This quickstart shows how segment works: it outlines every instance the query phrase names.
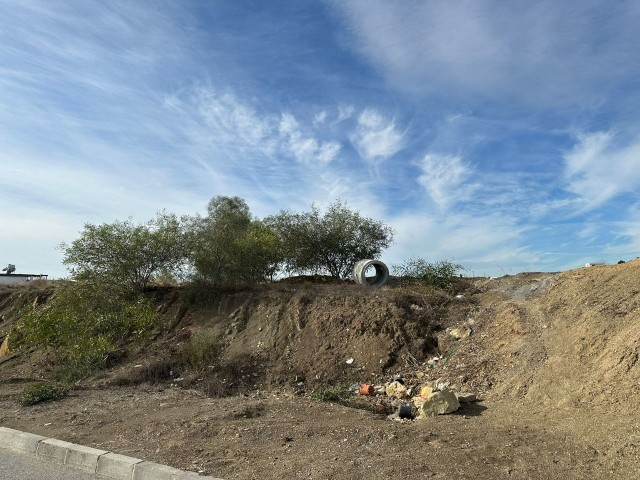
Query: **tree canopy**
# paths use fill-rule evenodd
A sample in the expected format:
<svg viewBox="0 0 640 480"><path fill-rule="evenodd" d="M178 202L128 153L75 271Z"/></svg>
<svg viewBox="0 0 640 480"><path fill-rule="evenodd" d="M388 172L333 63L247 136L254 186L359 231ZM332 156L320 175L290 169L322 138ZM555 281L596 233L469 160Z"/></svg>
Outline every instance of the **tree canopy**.
<svg viewBox="0 0 640 480"><path fill-rule="evenodd" d="M330 204L325 213L321 214L320 209L314 204L309 212L297 213L283 211L265 220L278 234L284 249L284 256L287 269L294 272L302 272L327 273L336 278L347 278L351 273L356 261L376 258L393 242L393 230L380 221L361 216L359 212L350 210L345 203L339 200Z"/></svg>
<svg viewBox="0 0 640 480"><path fill-rule="evenodd" d="M278 268L280 253L279 237L269 227L259 220L252 218L248 205L241 197L216 196L209 202L207 210L208 214L204 217L193 217L191 224L191 231L193 239L191 257L197 276L210 283L230 285L254 283L272 278Z"/></svg>
<svg viewBox="0 0 640 480"><path fill-rule="evenodd" d="M242 197L216 196L209 201L206 215L178 218L174 215L162 212L146 223L136 224L131 219L98 225L86 224L78 239L69 244L61 244L65 264L71 267L73 277L80 280L101 279L112 285L123 285L136 292L143 291L152 279L164 274L190 269L193 278L217 285L232 285L247 284L270 280L283 273L326 273L336 278L346 278L351 274L354 264L359 260L378 257L392 242L393 231L382 222L364 217L339 200L331 204L323 214L315 204L306 212L282 211L278 214L261 220L252 216L248 205Z"/></svg>
<svg viewBox="0 0 640 480"><path fill-rule="evenodd" d="M70 244L63 243L61 247L64 256L63 263L71 267L72 277L81 280L100 280L109 284L125 286L136 292L142 291L155 275L175 272L183 267L187 251L187 240L184 234L183 223L173 214L161 212L153 219L143 224L135 224L131 219L98 225L86 223L79 237Z"/></svg>

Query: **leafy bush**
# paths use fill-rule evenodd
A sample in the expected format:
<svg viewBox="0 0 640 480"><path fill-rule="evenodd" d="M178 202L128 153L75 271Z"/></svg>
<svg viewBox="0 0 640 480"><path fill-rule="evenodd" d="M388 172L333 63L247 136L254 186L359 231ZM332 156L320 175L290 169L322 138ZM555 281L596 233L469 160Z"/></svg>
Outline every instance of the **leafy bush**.
<svg viewBox="0 0 640 480"><path fill-rule="evenodd" d="M72 381L85 378L106 367L109 355L118 348L132 341L145 337L157 323L158 315L145 300L128 297L120 291L101 287L93 283L79 282L60 285L47 303L40 305L29 305L23 309L20 321L14 329L16 344L32 346L50 350L55 358L58 369L58 377L66 381Z"/></svg>
<svg viewBox="0 0 640 480"><path fill-rule="evenodd" d="M70 245L63 243L60 247L64 255L63 263L72 267L72 276L79 280L98 280L101 284L122 285L136 292L142 292L155 276L165 276L178 270L183 266L188 248L183 222L174 215L161 212L153 219L143 224L135 224L130 220L98 225L86 224L79 238L73 241Z"/></svg>
<svg viewBox="0 0 640 480"><path fill-rule="evenodd" d="M208 330L200 331L193 334L188 343L183 346L179 356L179 364L189 370L196 372L200 372L204 371L209 367L214 367L219 366L219 364L223 349L223 345L219 335Z"/></svg>
<svg viewBox="0 0 640 480"><path fill-rule="evenodd" d="M393 266L394 274L404 280L411 279L421 281L438 288L447 288L452 285L458 275L458 272L464 267L449 261L439 261L431 264L422 258L411 258L402 264Z"/></svg>
<svg viewBox="0 0 640 480"><path fill-rule="evenodd" d="M48 401L56 400L66 396L68 391L65 386L42 382L40 382L24 388L20 394L18 399L18 403L23 406L29 406Z"/></svg>
<svg viewBox="0 0 640 480"><path fill-rule="evenodd" d="M193 217L190 222L189 231L191 246L191 260L195 268L196 278L215 285L240 285L260 282L273 278L279 267L282 255L279 236L268 226L259 220L252 218L249 208L244 199L237 197L216 196L208 203L208 213L206 217Z"/></svg>
<svg viewBox="0 0 640 480"><path fill-rule="evenodd" d="M311 398L315 400L327 402L345 403L352 397L352 393L348 385L339 383L334 385L318 387L311 393Z"/></svg>

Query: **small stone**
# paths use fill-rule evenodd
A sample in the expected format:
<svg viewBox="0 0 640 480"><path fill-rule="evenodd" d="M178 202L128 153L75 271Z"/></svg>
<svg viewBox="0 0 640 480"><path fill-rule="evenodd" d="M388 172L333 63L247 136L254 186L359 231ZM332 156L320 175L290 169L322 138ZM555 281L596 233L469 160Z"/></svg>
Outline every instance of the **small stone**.
<svg viewBox="0 0 640 480"><path fill-rule="evenodd" d="M477 401L477 398L475 394L471 393L460 393L455 395L460 403L471 403Z"/></svg>
<svg viewBox="0 0 640 480"><path fill-rule="evenodd" d="M471 329L468 327L458 327L456 328L448 329L447 332L449 335L458 340L460 340L468 338L471 334Z"/></svg>
<svg viewBox="0 0 640 480"><path fill-rule="evenodd" d="M422 405L419 410L421 417L431 417L451 413L455 411L461 406L453 391L448 390L438 392L434 392Z"/></svg>
<svg viewBox="0 0 640 480"><path fill-rule="evenodd" d="M419 396L414 396L416 397L413 397L412 401L414 405L417 409L420 409L423 404L427 399L427 398Z"/></svg>
<svg viewBox="0 0 640 480"><path fill-rule="evenodd" d="M432 393L434 393L434 388L431 386L422 386L420 390L419 396L425 398L425 399L429 398Z"/></svg>
<svg viewBox="0 0 640 480"><path fill-rule="evenodd" d="M445 380L441 378L439 378L433 383L435 391L436 390L442 391L448 389L450 385L450 382Z"/></svg>

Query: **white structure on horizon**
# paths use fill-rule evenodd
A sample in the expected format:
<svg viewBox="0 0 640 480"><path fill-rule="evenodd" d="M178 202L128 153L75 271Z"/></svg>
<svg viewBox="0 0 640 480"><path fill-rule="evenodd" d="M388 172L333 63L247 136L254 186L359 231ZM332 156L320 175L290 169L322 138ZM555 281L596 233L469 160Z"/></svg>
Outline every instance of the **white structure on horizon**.
<svg viewBox="0 0 640 480"><path fill-rule="evenodd" d="M10 285L23 283L35 280L47 280L48 275L44 274L20 274L12 273L16 271L15 270L15 265L7 264L9 265L1 270L7 273L0 273L0 285Z"/></svg>

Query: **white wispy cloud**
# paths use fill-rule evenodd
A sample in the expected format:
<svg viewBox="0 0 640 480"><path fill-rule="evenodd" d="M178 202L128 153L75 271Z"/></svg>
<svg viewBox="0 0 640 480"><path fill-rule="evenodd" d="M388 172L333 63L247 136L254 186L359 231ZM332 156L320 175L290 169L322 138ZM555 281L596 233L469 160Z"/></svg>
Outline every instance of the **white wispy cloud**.
<svg viewBox="0 0 640 480"><path fill-rule="evenodd" d="M578 196L581 201L581 211L588 211L598 207L618 196L627 193L637 193L640 188L640 168L638 168L640 156L640 139L636 138L629 142L621 143L612 132L596 132L578 135L577 142L571 151L567 152L564 156L565 166L566 190Z"/></svg>
<svg viewBox="0 0 640 480"><path fill-rule="evenodd" d="M495 100L516 100L532 105L566 105L579 103L588 108L604 100L615 86L640 73L640 66L636 60L637 50L629 48L640 20L640 10L634 1L617 2L615 6L592 0L577 2L560 2L545 0L535 2L483 0L412 2L386 2L382 0L358 0L343 2L337 0L330 3L344 21L349 41L345 44L373 66L396 88L412 92L437 93L440 97L473 99L478 96Z"/></svg>
<svg viewBox="0 0 640 480"><path fill-rule="evenodd" d="M314 115L313 120L314 125L319 125L324 124L327 119L328 115L327 110L323 110Z"/></svg>
<svg viewBox="0 0 640 480"><path fill-rule="evenodd" d="M418 177L418 181L426 190L430 196L440 207L445 208L457 201L465 200L473 187L472 185L464 185L471 175L473 170L469 165L465 164L460 156L443 155L435 154L428 154L424 156L420 165L423 173Z"/></svg>
<svg viewBox="0 0 640 480"><path fill-rule="evenodd" d="M283 145L286 151L290 152L297 161L307 164L319 162L323 165L329 164L338 154L341 148L340 144L335 141L321 142L316 138L305 133L293 115L285 112L280 120L279 131Z"/></svg>
<svg viewBox="0 0 640 480"><path fill-rule="evenodd" d="M373 109L366 109L358 116L357 125L357 131L351 138L352 142L362 158L367 161L374 162L384 160L392 156L402 149L404 144L404 134L398 130L394 120L385 118L381 113Z"/></svg>
<svg viewBox="0 0 640 480"><path fill-rule="evenodd" d="M472 216L463 212L445 214L425 208L425 212L417 212L401 215L389 222L396 232L396 242L390 249L385 258L392 264L398 264L410 257L416 256L432 261L449 259L459 263L479 275L486 273L499 275L501 267L510 266L520 270L542 269L546 260L533 249L523 245L526 230L517 224L514 218L497 216L490 214Z"/></svg>
<svg viewBox="0 0 640 480"><path fill-rule="evenodd" d="M352 117L355 112L355 107L352 105L340 105L338 108L338 114L337 118L335 122L338 123L348 119Z"/></svg>

